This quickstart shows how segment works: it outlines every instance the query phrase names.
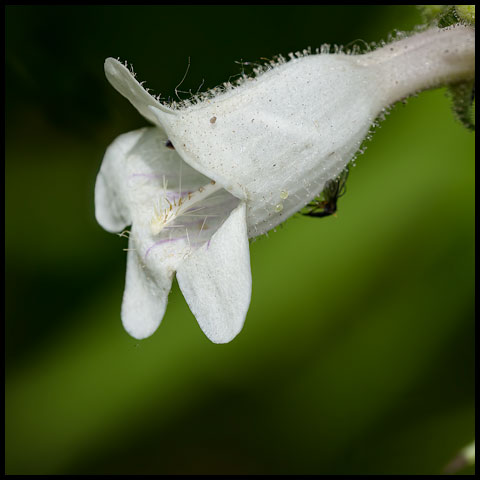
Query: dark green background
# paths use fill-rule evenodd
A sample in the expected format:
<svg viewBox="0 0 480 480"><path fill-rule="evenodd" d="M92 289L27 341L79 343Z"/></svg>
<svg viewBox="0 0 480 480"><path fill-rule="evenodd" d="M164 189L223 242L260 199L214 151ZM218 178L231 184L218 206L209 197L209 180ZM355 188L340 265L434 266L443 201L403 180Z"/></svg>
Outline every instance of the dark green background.
<svg viewBox="0 0 480 480"><path fill-rule="evenodd" d="M455 122L444 90L423 93L394 108L350 173L347 195L340 200L338 218L314 219L297 216L269 236L251 244L253 295L244 330L230 345L214 345L203 335L175 283L163 323L151 338L138 342L124 333L119 316L124 281L126 241L102 230L94 220L93 189L105 148L119 134L148 124L104 79L103 62L108 55L132 62L139 78L156 92L172 99L190 58L191 67L181 89L186 91L215 86L241 71L236 61L253 61L327 43L345 44L354 40L379 41L395 29L410 29L421 20L414 6L126 7L10 7L6 8L6 465L9 474L107 473L306 474L438 473L474 435L474 136Z"/></svg>

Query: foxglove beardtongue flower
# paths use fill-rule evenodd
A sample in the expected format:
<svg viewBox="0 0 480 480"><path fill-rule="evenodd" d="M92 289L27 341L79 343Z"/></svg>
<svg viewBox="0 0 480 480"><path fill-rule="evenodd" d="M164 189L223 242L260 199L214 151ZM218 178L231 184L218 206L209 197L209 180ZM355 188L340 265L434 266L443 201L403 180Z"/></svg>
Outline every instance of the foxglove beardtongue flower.
<svg viewBox="0 0 480 480"><path fill-rule="evenodd" d="M123 64L109 57L105 63L106 75L111 84L135 106L139 112L156 126L128 133L117 138L107 151L95 186L96 219L107 231L118 232L131 225L122 318L126 330L135 338L145 338L153 333L162 319L175 271L181 289L202 330L215 343L226 343L233 339L242 328L251 297L251 280L248 239L267 232L303 207L322 191L324 184L343 170L355 154L377 116L391 104L421 90L474 78L474 29L461 25L445 29L432 29L392 43L364 55L328 54L307 55L278 63L254 78L245 78L241 84L212 98L207 97L180 108L169 108L147 93Z"/></svg>

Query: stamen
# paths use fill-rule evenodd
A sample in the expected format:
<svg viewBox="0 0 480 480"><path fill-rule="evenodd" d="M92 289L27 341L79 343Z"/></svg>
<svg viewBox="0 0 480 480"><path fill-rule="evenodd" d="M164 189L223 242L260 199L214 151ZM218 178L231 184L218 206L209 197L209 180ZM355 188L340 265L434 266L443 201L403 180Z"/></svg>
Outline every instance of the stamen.
<svg viewBox="0 0 480 480"><path fill-rule="evenodd" d="M191 208L223 188L215 183L210 183L200 188L197 192L189 193L185 196L180 196L178 202L174 200L173 205L165 195L165 199L169 206L169 207L162 210L160 208L154 207L154 214L150 224L152 234L155 235L159 234L164 228L178 217L182 215L189 216L206 216L202 214L196 215L188 212L196 211L205 207L198 207L194 209ZM219 216L217 215L206 215L209 216Z"/></svg>
<svg viewBox="0 0 480 480"><path fill-rule="evenodd" d="M204 220L201 227L198 235L197 236L197 241L200 237L202 232L207 219L207 216L205 216Z"/></svg>
<svg viewBox="0 0 480 480"><path fill-rule="evenodd" d="M187 254L189 254L191 251L191 247L188 231L187 227L186 229L185 227L187 239L188 245L188 250Z"/></svg>
<svg viewBox="0 0 480 480"><path fill-rule="evenodd" d="M211 215L195 214L186 214L186 213L182 215L186 216L190 216L203 217L205 216L206 217L217 217L220 215L209 214Z"/></svg>
<svg viewBox="0 0 480 480"><path fill-rule="evenodd" d="M122 233L116 234L120 237L127 238L129 238L129 237L131 233L129 230L125 230L121 232Z"/></svg>

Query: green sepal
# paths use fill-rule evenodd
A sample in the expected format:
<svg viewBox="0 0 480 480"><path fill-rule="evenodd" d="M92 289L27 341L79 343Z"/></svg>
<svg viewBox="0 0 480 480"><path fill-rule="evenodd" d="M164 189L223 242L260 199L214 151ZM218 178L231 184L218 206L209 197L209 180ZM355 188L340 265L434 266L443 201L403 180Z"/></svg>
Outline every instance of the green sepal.
<svg viewBox="0 0 480 480"><path fill-rule="evenodd" d="M475 81L470 81L450 86L449 91L452 98L452 108L456 117L468 129L474 131L475 129Z"/></svg>
<svg viewBox="0 0 480 480"><path fill-rule="evenodd" d="M438 19L438 27L443 28L459 23L460 19L454 6L447 6L446 10L442 13Z"/></svg>
<svg viewBox="0 0 480 480"><path fill-rule="evenodd" d="M460 20L466 23L470 24L475 25L475 5L455 5L456 13Z"/></svg>
<svg viewBox="0 0 480 480"><path fill-rule="evenodd" d="M436 24L438 19L449 7L448 5L417 5L418 9L419 9L425 23L430 24Z"/></svg>

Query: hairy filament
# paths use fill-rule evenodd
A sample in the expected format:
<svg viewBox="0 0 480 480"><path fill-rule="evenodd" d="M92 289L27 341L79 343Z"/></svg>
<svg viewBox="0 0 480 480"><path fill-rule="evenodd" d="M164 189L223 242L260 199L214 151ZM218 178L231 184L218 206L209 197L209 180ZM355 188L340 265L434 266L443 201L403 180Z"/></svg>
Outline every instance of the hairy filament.
<svg viewBox="0 0 480 480"><path fill-rule="evenodd" d="M194 206L222 188L221 186L212 181L212 182L202 187L197 191L173 200L173 204L165 194L165 199L169 206L162 210L156 207L154 209L154 214L150 222L151 232L153 235L157 235L166 227L178 217L182 215L193 216L187 211L192 211L192 207Z"/></svg>

